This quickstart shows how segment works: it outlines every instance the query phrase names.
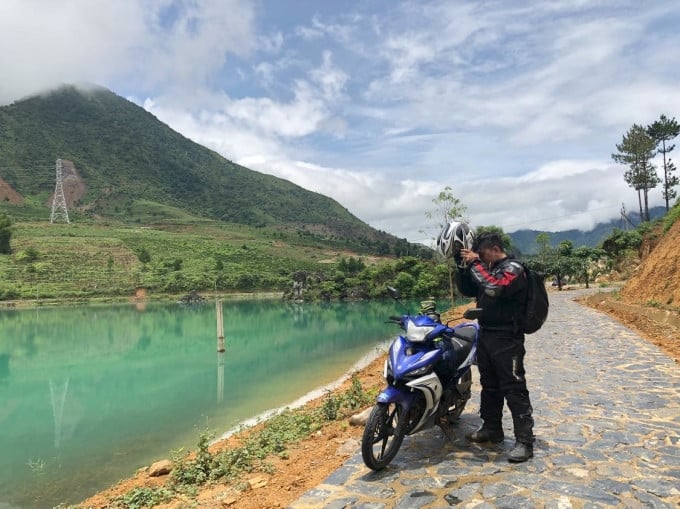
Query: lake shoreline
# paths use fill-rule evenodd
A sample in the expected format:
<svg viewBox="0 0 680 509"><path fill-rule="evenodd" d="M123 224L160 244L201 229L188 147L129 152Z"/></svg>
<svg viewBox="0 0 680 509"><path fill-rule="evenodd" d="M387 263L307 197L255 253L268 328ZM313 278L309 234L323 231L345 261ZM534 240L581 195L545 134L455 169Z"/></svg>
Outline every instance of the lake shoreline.
<svg viewBox="0 0 680 509"><path fill-rule="evenodd" d="M155 294L142 297L128 296L110 296L79 298L56 298L34 299L23 299L0 301L0 308L15 309L30 309L44 307L55 307L124 304L142 305L148 303L181 303L180 299L187 294L182 292L181 294ZM204 304L217 299L230 300L281 300L284 292L256 292L252 293L236 292L237 293L207 294L200 295L205 299Z"/></svg>
<svg viewBox="0 0 680 509"><path fill-rule="evenodd" d="M295 400L285 405L262 412L255 416L242 421L213 440L212 443L216 443L226 439L246 428L251 427L269 419L274 416L288 409L293 409L300 408L324 395L337 389L355 373L364 369L377 359L386 353L393 338L389 338L382 343L374 347L372 351L368 352L359 359L337 379L327 384L317 387Z"/></svg>

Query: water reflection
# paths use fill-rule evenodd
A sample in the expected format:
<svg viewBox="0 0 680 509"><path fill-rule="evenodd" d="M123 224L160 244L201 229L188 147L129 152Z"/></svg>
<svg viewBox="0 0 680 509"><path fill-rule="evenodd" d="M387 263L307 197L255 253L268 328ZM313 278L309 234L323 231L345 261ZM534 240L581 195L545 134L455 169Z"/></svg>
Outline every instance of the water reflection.
<svg viewBox="0 0 680 509"><path fill-rule="evenodd" d="M217 356L217 402L220 403L224 400L224 379L225 357L225 353L218 351Z"/></svg>
<svg viewBox="0 0 680 509"><path fill-rule="evenodd" d="M10 372L9 364L10 356L8 353L0 353L0 383L7 383L9 378Z"/></svg>
<svg viewBox="0 0 680 509"><path fill-rule="evenodd" d="M73 503L131 473L140 466L167 455L180 446L195 448L197 436L206 426L221 433L244 420L294 400L341 375L354 362L394 332L383 324L385 317L396 312L392 303L328 304L286 304L271 301L224 302L225 353L216 352L216 304L191 307L150 305L141 313L132 306L119 306L0 311L0 507L6 502L25 509L49 507L60 502Z"/></svg>
<svg viewBox="0 0 680 509"><path fill-rule="evenodd" d="M56 450L60 448L62 433L62 425L66 398L68 390L69 378L65 378L67 379L62 383L55 382L52 378L49 381L50 399L51 403L54 423L54 446Z"/></svg>

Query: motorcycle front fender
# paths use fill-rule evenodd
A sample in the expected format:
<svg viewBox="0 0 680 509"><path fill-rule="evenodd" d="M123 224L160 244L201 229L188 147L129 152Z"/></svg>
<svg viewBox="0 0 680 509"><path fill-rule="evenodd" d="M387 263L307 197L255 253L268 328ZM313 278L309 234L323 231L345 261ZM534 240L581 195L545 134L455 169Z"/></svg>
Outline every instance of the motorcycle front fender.
<svg viewBox="0 0 680 509"><path fill-rule="evenodd" d="M394 403L398 404L408 411L410 408L415 398L415 394L411 392L407 392L400 390L392 386L388 386L377 396L377 403Z"/></svg>

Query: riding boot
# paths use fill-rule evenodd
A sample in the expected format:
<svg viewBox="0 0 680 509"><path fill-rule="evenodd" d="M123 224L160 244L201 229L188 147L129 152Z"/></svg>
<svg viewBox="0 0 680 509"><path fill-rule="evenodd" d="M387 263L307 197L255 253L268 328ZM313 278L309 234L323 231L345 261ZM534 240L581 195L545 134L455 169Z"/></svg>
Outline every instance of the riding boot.
<svg viewBox="0 0 680 509"><path fill-rule="evenodd" d="M480 414L484 424L476 431L470 434L465 437L472 442L479 443L484 442L501 443L504 439L504 433L502 427L503 396L501 392L497 390L482 389L480 400Z"/></svg>
<svg viewBox="0 0 680 509"><path fill-rule="evenodd" d="M533 457L533 447L534 437L533 432L534 420L532 416L533 409L530 403L529 396L527 391L520 391L510 393L506 396L513 419L513 424L516 441L515 446L510 451L507 458L510 463L519 463L524 462Z"/></svg>
<svg viewBox="0 0 680 509"><path fill-rule="evenodd" d="M534 442L535 438L533 434L533 429L534 421L531 413L518 416L513 416L513 424L515 437L518 442L531 445Z"/></svg>
<svg viewBox="0 0 680 509"><path fill-rule="evenodd" d="M491 427L484 423L479 429L472 433L466 435L467 439L472 442L477 443L489 442L494 443L501 443L504 439L504 433L501 427Z"/></svg>
<svg viewBox="0 0 680 509"><path fill-rule="evenodd" d="M514 463L519 463L524 462L533 457L533 445L517 441L514 447L508 454L507 458L509 462Z"/></svg>
<svg viewBox="0 0 680 509"><path fill-rule="evenodd" d="M523 391L518 393L510 393L506 396L508 404L512 414L514 431L515 437L518 442L529 445L533 444L534 440L533 430L534 422L532 415L533 409L530 403L528 392Z"/></svg>

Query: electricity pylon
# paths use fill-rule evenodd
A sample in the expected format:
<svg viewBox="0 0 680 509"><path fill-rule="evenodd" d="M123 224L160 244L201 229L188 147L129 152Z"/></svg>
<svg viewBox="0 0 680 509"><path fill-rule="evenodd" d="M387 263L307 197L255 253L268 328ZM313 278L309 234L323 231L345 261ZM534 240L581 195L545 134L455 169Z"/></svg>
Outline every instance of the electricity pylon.
<svg viewBox="0 0 680 509"><path fill-rule="evenodd" d="M61 159L57 159L56 164L56 183L52 206L51 213L50 223L54 223L56 219L63 218L66 223L70 223L68 214L66 201L63 189L63 168Z"/></svg>

